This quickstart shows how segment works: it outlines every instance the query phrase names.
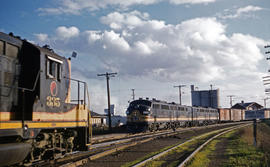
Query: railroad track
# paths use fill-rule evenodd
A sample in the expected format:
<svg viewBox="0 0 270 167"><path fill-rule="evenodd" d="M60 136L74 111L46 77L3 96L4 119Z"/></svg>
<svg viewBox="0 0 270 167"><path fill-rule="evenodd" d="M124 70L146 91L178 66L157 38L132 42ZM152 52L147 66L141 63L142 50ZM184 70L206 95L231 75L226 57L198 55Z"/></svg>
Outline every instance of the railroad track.
<svg viewBox="0 0 270 167"><path fill-rule="evenodd" d="M226 128L214 131L207 134L204 134L193 138L175 146L162 152L155 155L141 162L134 165L132 166L134 167L138 167L147 166L147 162L149 166L149 162L154 161L174 150L184 145L192 142L196 142L198 140L202 140L200 139L204 138L204 142L200 144L199 145L198 147L194 149L195 150L191 152L187 151L189 153L185 154L182 154L185 156L182 160L178 166L179 167L184 167L196 154L210 142L214 139L224 134L234 130L237 129L247 126L248 126L252 123L247 123L243 125L239 125L232 127ZM206 137L207 136L209 137Z"/></svg>
<svg viewBox="0 0 270 167"><path fill-rule="evenodd" d="M63 158L56 161L56 164L63 164L59 166L66 167L70 167L82 165L89 161L94 160L99 158L113 153L135 145L145 143L160 137L167 136L171 136L176 134L180 132L178 131L173 132L171 131L164 131L166 132L162 132L154 133L152 132L145 135L141 134L137 135L132 135L123 139L120 139L112 141L98 143L91 146L89 151L87 151L83 153L81 152L77 154L70 157ZM85 156L79 160L76 160L76 157L82 157ZM64 164L65 161L71 161L73 162L66 163ZM187 131L191 129L189 129L185 129L181 131Z"/></svg>
<svg viewBox="0 0 270 167"><path fill-rule="evenodd" d="M88 162L113 153L117 151L119 151L135 145L144 143L162 137L167 137L182 133L196 129L202 129L207 127L191 127L193 128L182 128L175 131L170 130L170 131L166 130L166 131L157 132L143 133L130 135L126 135L118 136L111 138L104 138L96 140L95 140L93 145L89 146L90 149L88 151L76 152L64 156L54 160L44 161L40 161L34 164L29 165L32 166L53 166L72 167L79 166L84 164ZM221 126L225 126L221 124L217 124L219 125L209 125L208 127ZM234 124L236 123L232 123L232 125ZM225 125L229 125L231 124L227 124Z"/></svg>

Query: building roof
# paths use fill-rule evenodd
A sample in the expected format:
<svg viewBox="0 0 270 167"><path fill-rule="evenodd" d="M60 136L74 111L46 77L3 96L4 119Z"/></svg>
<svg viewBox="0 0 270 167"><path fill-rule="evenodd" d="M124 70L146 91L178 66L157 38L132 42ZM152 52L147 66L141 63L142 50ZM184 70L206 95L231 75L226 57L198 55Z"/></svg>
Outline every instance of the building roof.
<svg viewBox="0 0 270 167"><path fill-rule="evenodd" d="M250 102L246 103L242 102L241 103L237 103L230 108L235 109L247 109L249 107L254 105L258 108L260 108L264 107L259 104L255 102Z"/></svg>
<svg viewBox="0 0 270 167"><path fill-rule="evenodd" d="M96 117L105 118L107 116L100 114L99 114L95 112L91 111L91 117Z"/></svg>

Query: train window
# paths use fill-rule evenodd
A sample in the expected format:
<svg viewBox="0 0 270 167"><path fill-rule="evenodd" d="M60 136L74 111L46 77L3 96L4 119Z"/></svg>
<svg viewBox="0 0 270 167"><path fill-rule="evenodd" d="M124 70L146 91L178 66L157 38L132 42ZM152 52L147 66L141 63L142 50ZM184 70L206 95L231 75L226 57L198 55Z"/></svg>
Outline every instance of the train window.
<svg viewBox="0 0 270 167"><path fill-rule="evenodd" d="M2 41L0 41L0 55L4 55L4 42Z"/></svg>
<svg viewBox="0 0 270 167"><path fill-rule="evenodd" d="M4 72L4 85L7 86L11 86L12 82L12 73L8 72Z"/></svg>
<svg viewBox="0 0 270 167"><path fill-rule="evenodd" d="M62 76L62 61L59 60L48 56L47 63L47 76L50 78L54 78L58 80L59 81L61 80Z"/></svg>
<svg viewBox="0 0 270 167"><path fill-rule="evenodd" d="M56 62L52 61L53 60L48 60L47 63L47 75L51 78L55 78L56 72Z"/></svg>
<svg viewBox="0 0 270 167"><path fill-rule="evenodd" d="M15 46L7 43L6 46L6 54L7 56L16 58L18 54L19 49L17 49L19 48Z"/></svg>
<svg viewBox="0 0 270 167"><path fill-rule="evenodd" d="M167 109L168 111L169 107L168 105L167 105L161 105L161 109Z"/></svg>
<svg viewBox="0 0 270 167"><path fill-rule="evenodd" d="M156 109L160 109L160 105L158 104L153 104L153 108Z"/></svg>
<svg viewBox="0 0 270 167"><path fill-rule="evenodd" d="M60 81L62 77L62 71L61 64L57 63L57 80Z"/></svg>

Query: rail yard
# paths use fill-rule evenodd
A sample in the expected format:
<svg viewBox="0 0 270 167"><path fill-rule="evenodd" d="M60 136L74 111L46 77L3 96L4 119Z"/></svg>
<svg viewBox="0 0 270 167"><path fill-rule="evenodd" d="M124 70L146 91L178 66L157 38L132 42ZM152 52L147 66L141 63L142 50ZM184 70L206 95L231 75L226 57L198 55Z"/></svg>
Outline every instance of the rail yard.
<svg viewBox="0 0 270 167"><path fill-rule="evenodd" d="M203 150L210 146L214 140L223 136L233 133L237 134L249 131L252 126L252 122L240 122L242 123L221 124L216 126L210 125L207 127L199 127L178 129L175 131L165 131L153 133L153 132L130 135L126 134L121 136L115 135L115 140L105 135L102 142L100 144L96 139L96 144L92 144L92 149L89 151L81 153L76 153L73 155L69 155L65 158L49 162L52 164L65 167L78 166L135 166L190 166L212 166L208 164L220 164L217 166L222 166L222 163L226 162L231 163L228 157L223 158L221 163L213 159L212 158L211 163L200 162L198 165L198 155L203 154ZM270 124L265 122L259 125L260 129L270 130L270 128L264 125ZM219 153L220 154L226 154L226 149ZM268 137L266 136L262 139L260 135L260 140L264 140ZM233 162L236 166L241 164ZM262 161L261 165L267 163ZM265 146L266 143L262 144L262 141L260 144ZM213 151L215 154L213 156L218 153Z"/></svg>
<svg viewBox="0 0 270 167"><path fill-rule="evenodd" d="M119 126L121 133L112 133L110 106L108 102L109 129L106 134L97 135L92 133L92 119L89 107L90 103L87 83L71 77L71 59L63 57L54 52L49 46L41 47L16 37L0 32L1 61L0 74L4 76L0 83L0 166L88 166L137 166L192 166L197 163L196 157L201 154L202 150L222 136L253 126L254 140L256 145L256 126L260 124L263 119L264 123L270 116L270 110L254 102L250 103L237 103L229 109L218 108L218 90L206 91L208 98L206 106L202 104L189 106L165 101L155 99L141 98L129 102L126 112L127 120L126 125ZM194 101L205 92L195 91L193 84L191 87ZM73 89L77 89L77 99L71 99L71 93ZM77 88L72 87L70 82L76 82ZM268 163L268 157L264 157Z"/></svg>
<svg viewBox="0 0 270 167"><path fill-rule="evenodd" d="M120 139L115 140L109 139L107 140L113 140L108 142L105 141L101 143L93 144L91 149L87 152L74 154L58 160L52 162L62 166L150 166L154 166L150 164L163 160L156 160L161 158L170 159L169 157L173 156L178 158L164 162L170 163L174 163L174 166L184 166L195 154L196 149L203 146L207 144L206 141L209 142L209 139L236 129L243 128L250 125L250 122L244 122L246 123L241 123L221 124L217 126L202 127L198 127L185 129L179 129L176 131L169 131L153 133L143 134L130 135ZM182 148L181 153L180 151L177 155L172 151L178 148ZM167 152L173 152L172 154L164 156Z"/></svg>

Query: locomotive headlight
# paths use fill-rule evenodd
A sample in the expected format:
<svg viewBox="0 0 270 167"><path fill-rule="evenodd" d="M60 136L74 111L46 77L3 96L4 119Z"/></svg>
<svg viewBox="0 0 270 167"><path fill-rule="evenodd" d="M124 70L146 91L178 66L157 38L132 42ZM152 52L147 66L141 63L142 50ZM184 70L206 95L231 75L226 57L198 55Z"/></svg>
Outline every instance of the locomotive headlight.
<svg viewBox="0 0 270 167"><path fill-rule="evenodd" d="M126 110L126 115L129 115L129 110Z"/></svg>
<svg viewBox="0 0 270 167"><path fill-rule="evenodd" d="M143 111L143 114L146 115L150 114L150 109L146 110L148 111Z"/></svg>

